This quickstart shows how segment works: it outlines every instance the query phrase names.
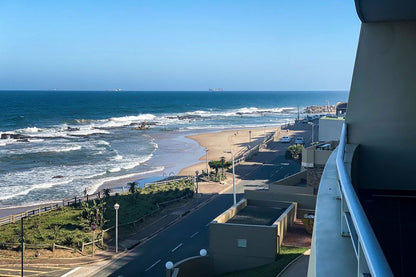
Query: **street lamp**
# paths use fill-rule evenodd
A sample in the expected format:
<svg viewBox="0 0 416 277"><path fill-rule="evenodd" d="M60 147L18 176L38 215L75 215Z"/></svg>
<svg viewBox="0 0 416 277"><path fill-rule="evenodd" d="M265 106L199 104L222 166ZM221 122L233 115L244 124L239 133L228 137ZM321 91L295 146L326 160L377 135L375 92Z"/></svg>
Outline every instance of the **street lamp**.
<svg viewBox="0 0 416 277"><path fill-rule="evenodd" d="M115 205L114 203L114 208L116 212L116 223L115 227L116 233L116 253L118 253L118 210L120 206L117 202Z"/></svg>
<svg viewBox="0 0 416 277"><path fill-rule="evenodd" d="M207 250L205 249L201 249L200 252L200 256L205 257L207 254Z"/></svg>
<svg viewBox="0 0 416 277"><path fill-rule="evenodd" d="M310 124L312 128L312 135L311 144L313 144L314 140L314 127L316 125L312 122L307 123Z"/></svg>
<svg viewBox="0 0 416 277"><path fill-rule="evenodd" d="M198 180L199 172L197 169L195 172L196 177L195 175L195 179L196 186L195 190L196 194L196 199L198 203Z"/></svg>
<svg viewBox="0 0 416 277"><path fill-rule="evenodd" d="M207 176L209 176L208 167L208 160L207 156L208 152L208 149L205 149L206 153L206 170Z"/></svg>
<svg viewBox="0 0 416 277"><path fill-rule="evenodd" d="M235 170L234 153L231 151L227 151L223 153L228 153L232 155L232 166L233 182L233 200L235 206L236 204L236 196L235 179Z"/></svg>

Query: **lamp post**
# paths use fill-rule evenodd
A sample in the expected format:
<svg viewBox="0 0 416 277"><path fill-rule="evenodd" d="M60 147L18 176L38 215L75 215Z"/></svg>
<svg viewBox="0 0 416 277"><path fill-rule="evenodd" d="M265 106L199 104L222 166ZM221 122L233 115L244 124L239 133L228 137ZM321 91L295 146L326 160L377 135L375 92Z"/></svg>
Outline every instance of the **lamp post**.
<svg viewBox="0 0 416 277"><path fill-rule="evenodd" d="M312 128L312 135L311 144L313 144L314 140L314 127L316 125L312 122L307 123L310 124Z"/></svg>
<svg viewBox="0 0 416 277"><path fill-rule="evenodd" d="M25 216L24 218L22 215L21 220L21 236L20 240L21 244L21 276L23 277L24 275L23 271L24 269L24 231L23 224Z"/></svg>
<svg viewBox="0 0 416 277"><path fill-rule="evenodd" d="M235 178L235 168L234 153L232 151L228 151L223 153L227 153L231 154L232 158L232 166L233 182L233 201L235 206L236 204L236 195Z"/></svg>
<svg viewBox="0 0 416 277"><path fill-rule="evenodd" d="M208 153L208 149L205 149L206 153L206 170L207 176L209 176L208 167L208 159L207 155Z"/></svg>
<svg viewBox="0 0 416 277"><path fill-rule="evenodd" d="M251 135L252 131L250 129L249 131L249 143L251 143Z"/></svg>
<svg viewBox="0 0 416 277"><path fill-rule="evenodd" d="M196 199L198 203L198 178L199 172L197 169L195 172L196 177L195 175L195 179L196 186L195 190L196 194Z"/></svg>
<svg viewBox="0 0 416 277"><path fill-rule="evenodd" d="M116 221L115 225L116 235L116 253L118 253L118 210L120 206L117 202L115 205L114 203L114 208L116 212Z"/></svg>

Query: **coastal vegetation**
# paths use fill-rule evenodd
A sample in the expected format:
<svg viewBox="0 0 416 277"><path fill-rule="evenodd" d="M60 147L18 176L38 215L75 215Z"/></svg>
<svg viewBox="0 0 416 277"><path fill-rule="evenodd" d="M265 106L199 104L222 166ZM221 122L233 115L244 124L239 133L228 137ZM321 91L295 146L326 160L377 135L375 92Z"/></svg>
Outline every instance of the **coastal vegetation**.
<svg viewBox="0 0 416 277"><path fill-rule="evenodd" d="M97 234L103 230L110 228L115 225L115 220L114 203L120 204L119 215L119 222L120 226L126 225L150 214L154 214L170 204L174 199L192 197L194 189L194 184L192 180L180 180L158 185L151 185L141 189L137 189L134 193L120 194L110 195L111 190L104 194L104 198L92 200L71 206L61 207L55 210L36 216L30 217L24 220L24 236L26 244L43 244L52 245L53 243L74 248L80 248L82 244L92 241L90 226L93 221L97 226ZM18 244L21 233L20 228L20 221L16 223L0 226L0 248L11 248L6 245L8 243Z"/></svg>
<svg viewBox="0 0 416 277"><path fill-rule="evenodd" d="M285 158L288 160L293 160L299 163L301 162L302 156L303 145L299 144L293 144L288 147L285 152Z"/></svg>
<svg viewBox="0 0 416 277"><path fill-rule="evenodd" d="M211 168L215 170L215 175L218 176L219 170L220 169L222 169L222 173L220 174L224 175L224 169L229 169L231 167L232 163L230 161L218 160L212 160L214 161L210 161L208 164L210 167Z"/></svg>

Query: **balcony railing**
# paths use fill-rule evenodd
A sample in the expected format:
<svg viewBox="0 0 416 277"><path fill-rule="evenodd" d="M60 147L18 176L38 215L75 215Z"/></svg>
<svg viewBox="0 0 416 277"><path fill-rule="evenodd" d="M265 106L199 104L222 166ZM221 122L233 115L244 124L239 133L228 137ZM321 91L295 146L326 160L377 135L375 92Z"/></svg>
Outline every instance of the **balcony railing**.
<svg viewBox="0 0 416 277"><path fill-rule="evenodd" d="M357 276L394 276L381 248L355 191L352 185L351 180L344 163L344 154L347 141L347 126L344 122L337 153L336 162L341 199L341 236L350 236L357 259Z"/></svg>

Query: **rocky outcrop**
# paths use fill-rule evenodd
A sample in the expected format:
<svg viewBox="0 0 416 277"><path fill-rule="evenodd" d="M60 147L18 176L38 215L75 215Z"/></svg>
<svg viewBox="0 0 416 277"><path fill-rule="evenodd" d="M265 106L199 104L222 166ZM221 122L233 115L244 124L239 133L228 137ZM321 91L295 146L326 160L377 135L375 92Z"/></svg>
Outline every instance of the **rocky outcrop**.
<svg viewBox="0 0 416 277"><path fill-rule="evenodd" d="M304 109L304 113L311 114L329 114L327 113L335 114L336 108L336 106L334 105L326 105L322 106L312 105L314 106L309 106Z"/></svg>

